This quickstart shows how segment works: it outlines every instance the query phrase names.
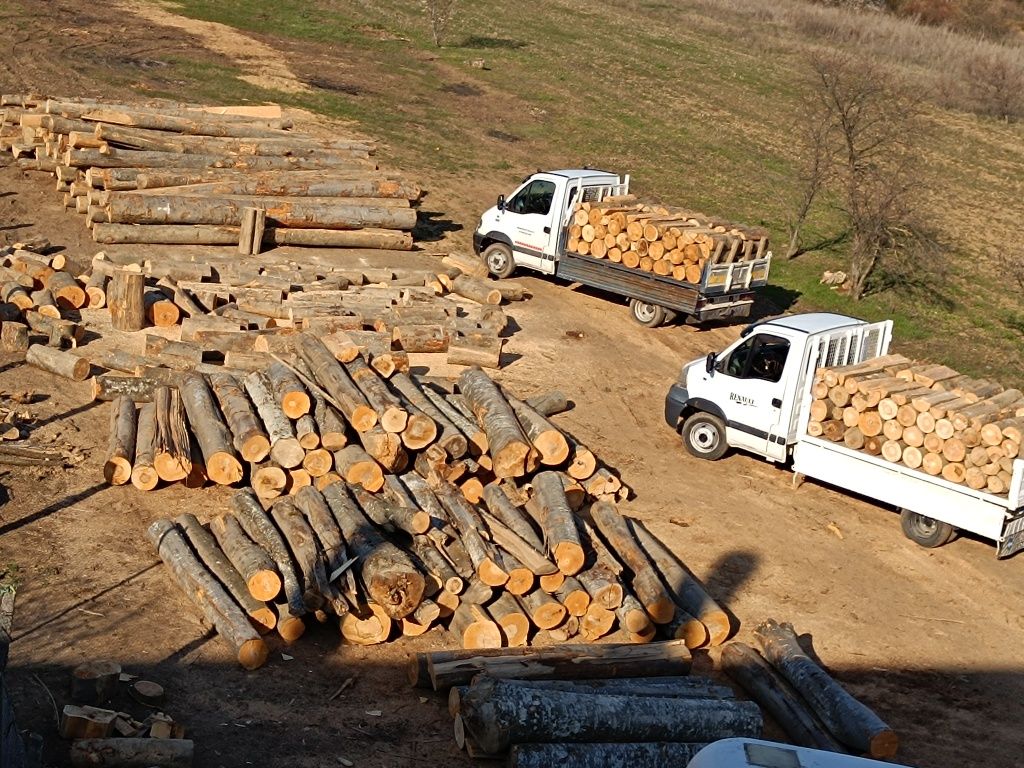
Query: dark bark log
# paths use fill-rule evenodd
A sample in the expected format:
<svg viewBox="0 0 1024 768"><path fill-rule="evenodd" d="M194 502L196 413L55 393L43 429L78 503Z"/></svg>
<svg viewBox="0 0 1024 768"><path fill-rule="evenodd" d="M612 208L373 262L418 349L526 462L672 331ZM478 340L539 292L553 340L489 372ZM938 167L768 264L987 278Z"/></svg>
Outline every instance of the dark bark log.
<svg viewBox="0 0 1024 768"><path fill-rule="evenodd" d="M156 421L156 407L155 403L150 402L143 405L139 412L137 421L135 455L131 475L131 482L137 488L144 491L154 490L160 478L153 465L156 449L157 426Z"/></svg>
<svg viewBox="0 0 1024 768"><path fill-rule="evenodd" d="M149 527L148 536L181 589L203 612L208 621L216 627L218 632L234 649L239 663L247 669L256 669L265 662L268 652L266 645L253 628L241 610L208 571L191 552L181 532L168 520L158 520Z"/></svg>
<svg viewBox="0 0 1024 768"><path fill-rule="evenodd" d="M550 768L555 765L561 768L662 768L666 766L686 766L707 744L701 743L652 742L643 743L608 744L604 743L578 744L516 744L511 747L508 764L509 768Z"/></svg>
<svg viewBox="0 0 1024 768"><path fill-rule="evenodd" d="M194 741L186 739L121 738L99 738L95 739L79 739L72 742L70 749L70 764L76 768L150 768L155 765L164 768L191 768L194 754Z"/></svg>
<svg viewBox="0 0 1024 768"><path fill-rule="evenodd" d="M233 376L227 373L210 375L210 383L233 437L233 445L246 462L261 462L270 452L271 444L241 385Z"/></svg>
<svg viewBox="0 0 1024 768"><path fill-rule="evenodd" d="M682 676L662 677L621 678L574 680L506 680L508 684L544 691L546 690L579 693L598 693L610 695L626 695L668 698L711 699L735 699L735 695L730 687L715 684L710 678ZM458 690L461 694L469 688L460 686L451 690Z"/></svg>
<svg viewBox="0 0 1024 768"><path fill-rule="evenodd" d="M238 521L247 535L273 559L282 578L289 613L293 616L302 616L308 611L290 553L281 535L252 492L247 489L234 495L231 500L232 508Z"/></svg>
<svg viewBox="0 0 1024 768"><path fill-rule="evenodd" d="M486 433L495 475L500 478L519 477L526 473L528 461L533 448L523 433L513 411L493 381L478 369L469 369L460 375L459 386L466 403Z"/></svg>
<svg viewBox="0 0 1024 768"><path fill-rule="evenodd" d="M221 416L205 378L197 374L186 374L183 378L180 389L182 400L194 434L203 456L208 477L218 484L229 485L241 481L243 474L242 467L234 453L231 434Z"/></svg>
<svg viewBox="0 0 1024 768"><path fill-rule="evenodd" d="M227 513L211 520L210 528L225 554L243 578L251 595L259 601L274 601L280 592L282 582L275 563L269 555L249 538L233 515Z"/></svg>
<svg viewBox="0 0 1024 768"><path fill-rule="evenodd" d="M292 424L283 412L264 375L258 371L253 371L244 378L244 387L266 429L270 442L270 455L276 463L285 468L290 469L301 465L305 454L295 435Z"/></svg>
<svg viewBox="0 0 1024 768"><path fill-rule="evenodd" d="M635 534L640 545L653 562L672 595L682 610L702 623L708 630L708 642L712 645L719 645L727 639L732 630L731 623L728 615L708 594L703 588L686 570L669 550L639 522L630 520L630 528Z"/></svg>
<svg viewBox="0 0 1024 768"><path fill-rule="evenodd" d="M758 738L762 728L761 714L756 704L738 701L681 699L537 690L510 684L501 680L486 678L472 686L462 699L461 714L466 727L487 753L496 754L504 752L513 744L563 742L592 742L597 739L616 742L706 742L735 737Z"/></svg>
<svg viewBox="0 0 1024 768"><path fill-rule="evenodd" d="M121 665L114 662L103 660L99 660L84 663L75 667L72 671L71 678L71 700L80 704L101 704L111 700L116 694L120 683Z"/></svg>
<svg viewBox="0 0 1024 768"><path fill-rule="evenodd" d="M458 574L437 548L430 538L424 535L413 536L411 543L412 552L417 556L426 571L434 577L446 591L456 595L460 594L465 589L465 582Z"/></svg>
<svg viewBox="0 0 1024 768"><path fill-rule="evenodd" d="M327 577L333 588L335 582L344 577L344 589L338 588L353 602L356 598L355 580L349 553L340 530L328 504L320 492L310 485L299 490L294 497L295 505L302 511L316 535L324 555ZM347 565L347 569L342 573L338 572Z"/></svg>
<svg viewBox="0 0 1024 768"><path fill-rule="evenodd" d="M36 311L25 311L22 318L34 332L48 337L47 345L53 347L76 347L84 338L86 330L84 326L66 319L45 316Z"/></svg>
<svg viewBox="0 0 1024 768"><path fill-rule="evenodd" d="M430 515L418 509L406 508L374 495L360 488L353 488L352 492L367 516L378 526L390 532L400 530L412 536L423 534L430 528Z"/></svg>
<svg viewBox="0 0 1024 768"><path fill-rule="evenodd" d="M361 579L372 599L393 619L401 619L411 614L421 602L425 584L423 576L402 551L382 538L355 505L343 484L338 483L329 486L323 490L323 494L353 555L359 558Z"/></svg>
<svg viewBox="0 0 1024 768"><path fill-rule="evenodd" d="M265 634L273 630L276 624L276 613L264 603L252 596L244 579L220 547L212 535L201 525L196 517L190 513L175 517L174 522L184 534L201 561L248 616L254 628L261 634Z"/></svg>
<svg viewBox="0 0 1024 768"><path fill-rule="evenodd" d="M611 503L599 502L592 506L590 512L595 524L609 545L634 573L633 586L645 610L656 623L663 624L669 623L675 615L676 607L672 598L660 580L650 561L633 536L625 519Z"/></svg>
<svg viewBox="0 0 1024 768"><path fill-rule="evenodd" d="M875 758L890 758L895 755L899 742L897 734L871 710L852 696L802 650L791 625L777 623L769 619L756 628L755 637L763 648L765 656L803 698L837 739L851 749Z"/></svg>
<svg viewBox="0 0 1024 768"><path fill-rule="evenodd" d="M783 729L792 742L802 746L836 752L845 751L808 707L802 698L770 664L754 649L742 643L734 642L723 648L720 662L722 670L746 691Z"/></svg>
<svg viewBox="0 0 1024 768"><path fill-rule="evenodd" d="M107 299L113 329L130 332L142 330L146 323L144 297L145 276L140 273L120 269L114 271L108 288Z"/></svg>
<svg viewBox="0 0 1024 768"><path fill-rule="evenodd" d="M109 447L104 467L104 479L112 485L122 485L130 482L135 451L137 420L135 405L128 397L118 397L112 404Z"/></svg>

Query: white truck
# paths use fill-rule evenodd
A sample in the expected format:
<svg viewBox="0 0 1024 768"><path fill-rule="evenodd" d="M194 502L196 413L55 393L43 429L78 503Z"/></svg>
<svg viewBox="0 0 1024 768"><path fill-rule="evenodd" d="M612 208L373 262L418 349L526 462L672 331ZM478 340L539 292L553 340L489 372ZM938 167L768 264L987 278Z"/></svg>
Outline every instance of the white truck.
<svg viewBox="0 0 1024 768"><path fill-rule="evenodd" d="M725 264L706 263L699 283L689 283L570 252L566 247L574 206L578 202L598 202L606 197L628 194L629 178L602 171L586 169L569 169L536 173L526 178L509 197L499 196L495 205L483 214L474 235L474 251L484 259L491 274L498 278L508 278L518 266L628 298L633 318L647 327L656 327L670 321L677 315L687 315L698 321L749 316L754 301L754 290L767 284L771 254Z"/></svg>
<svg viewBox="0 0 1024 768"><path fill-rule="evenodd" d="M1007 557L1024 548L1024 460L1014 459L1009 493L1005 496L980 491L807 434L813 379L817 368L852 364L887 353L892 333L891 321L870 324L853 318L827 313L808 313L781 317L747 326L740 339L723 351L686 364L666 396L665 417L670 426L678 430L688 451L697 457L716 461L732 446L783 464L791 460L796 479L805 476L899 508L904 535L925 547L938 547L950 541L962 529L996 542L998 557Z"/></svg>

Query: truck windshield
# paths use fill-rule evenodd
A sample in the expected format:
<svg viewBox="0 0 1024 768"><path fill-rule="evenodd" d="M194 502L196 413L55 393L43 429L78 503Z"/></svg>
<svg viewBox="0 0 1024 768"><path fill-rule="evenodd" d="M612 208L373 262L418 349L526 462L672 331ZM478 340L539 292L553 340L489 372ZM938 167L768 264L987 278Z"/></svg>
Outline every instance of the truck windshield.
<svg viewBox="0 0 1024 768"><path fill-rule="evenodd" d="M768 334L758 334L749 338L734 349L720 365L719 370L732 377L743 379L759 379L777 383L781 379L789 349L789 343L786 339Z"/></svg>
<svg viewBox="0 0 1024 768"><path fill-rule="evenodd" d="M546 215L550 212L555 190L555 185L552 181L535 180L522 189L506 205L506 209L511 212L521 214L535 214Z"/></svg>

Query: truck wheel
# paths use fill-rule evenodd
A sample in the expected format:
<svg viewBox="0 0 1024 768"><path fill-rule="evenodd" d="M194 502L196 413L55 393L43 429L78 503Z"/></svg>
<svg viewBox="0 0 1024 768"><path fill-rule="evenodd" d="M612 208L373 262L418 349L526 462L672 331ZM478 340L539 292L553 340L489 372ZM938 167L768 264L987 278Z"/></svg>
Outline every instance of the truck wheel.
<svg viewBox="0 0 1024 768"><path fill-rule="evenodd" d="M630 309L635 320L646 327L653 328L663 325L668 320L668 312L661 306L640 301L636 299L630 299Z"/></svg>
<svg viewBox="0 0 1024 768"><path fill-rule="evenodd" d="M504 279L510 277L513 273L515 269L515 263L513 258L511 249L506 245L502 243L493 243L484 250L483 254L483 258L490 274L499 279Z"/></svg>
<svg viewBox="0 0 1024 768"><path fill-rule="evenodd" d="M712 461L720 459L727 452L726 431L724 422L716 416L705 412L698 412L691 415L684 421L681 431L684 444L690 454L696 457Z"/></svg>
<svg viewBox="0 0 1024 768"><path fill-rule="evenodd" d="M901 513L901 527L906 537L923 547L930 548L936 548L945 545L955 537L957 530L948 524L905 509Z"/></svg>

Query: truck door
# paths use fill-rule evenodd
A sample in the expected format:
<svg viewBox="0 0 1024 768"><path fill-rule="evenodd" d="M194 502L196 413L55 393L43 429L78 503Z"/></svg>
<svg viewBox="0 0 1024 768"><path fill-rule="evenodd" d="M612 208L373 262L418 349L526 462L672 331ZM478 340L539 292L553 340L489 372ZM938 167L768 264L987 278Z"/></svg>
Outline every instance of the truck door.
<svg viewBox="0 0 1024 768"><path fill-rule="evenodd" d="M727 421L727 438L730 445L752 451L778 461L784 461L787 453L786 436L789 420L783 418L783 406L789 369L786 365L790 350L790 341L780 335L764 332L750 335L716 361L714 375L722 377L715 385L724 395L716 400L722 408Z"/></svg>
<svg viewBox="0 0 1024 768"><path fill-rule="evenodd" d="M554 204L557 188L555 181L535 177L521 188L506 202L502 217L502 228L512 240L517 263L547 272L553 271L553 258L557 236L557 212L560 207ZM544 270L545 254L550 268Z"/></svg>

